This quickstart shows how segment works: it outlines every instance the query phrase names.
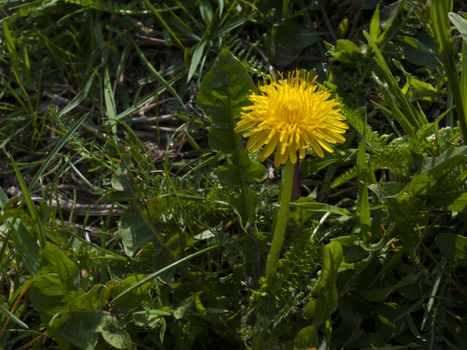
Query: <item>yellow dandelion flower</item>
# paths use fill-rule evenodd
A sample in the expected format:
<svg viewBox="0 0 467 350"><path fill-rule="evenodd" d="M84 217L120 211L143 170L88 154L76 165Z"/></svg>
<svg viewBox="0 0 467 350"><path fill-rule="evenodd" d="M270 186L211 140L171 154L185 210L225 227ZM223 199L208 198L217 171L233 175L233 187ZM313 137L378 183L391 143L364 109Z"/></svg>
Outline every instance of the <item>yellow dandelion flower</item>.
<svg viewBox="0 0 467 350"><path fill-rule="evenodd" d="M246 148L251 152L256 152L264 146L261 156L262 161L275 152L274 165L278 167L288 161L295 165L298 155L302 160L310 146L319 157L324 157L323 149L331 153L334 151L330 145L346 141L343 135L349 126L343 122L347 118L340 112L340 103L331 98L331 93L316 84L316 77L310 81L307 74L302 75L298 69L288 74L286 79L282 76L279 82L271 76L271 83L259 86L259 93L251 93L249 99L253 104L243 108L240 120L235 128L235 132L244 133L244 137L249 137Z"/></svg>

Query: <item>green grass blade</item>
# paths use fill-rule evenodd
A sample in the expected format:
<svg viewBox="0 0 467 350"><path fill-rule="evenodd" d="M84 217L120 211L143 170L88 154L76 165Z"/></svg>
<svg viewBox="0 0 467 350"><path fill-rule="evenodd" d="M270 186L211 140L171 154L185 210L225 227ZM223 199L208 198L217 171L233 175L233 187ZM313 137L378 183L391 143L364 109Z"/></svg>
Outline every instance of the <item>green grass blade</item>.
<svg viewBox="0 0 467 350"><path fill-rule="evenodd" d="M104 72L104 98L106 107L107 117L109 118L108 123L110 125L111 129L113 135L116 135L117 131L117 125L116 120L117 114L115 101L111 81L110 83L109 70L107 66Z"/></svg>
<svg viewBox="0 0 467 350"><path fill-rule="evenodd" d="M430 5L431 21L435 41L443 62L448 80L449 87L452 93L453 98L462 133L464 138L464 142L467 142L467 117L465 114L455 60L455 55L453 47L453 42L450 28L449 19L454 20L453 24L462 24L458 17L449 14L453 8L453 0L432 0Z"/></svg>
<svg viewBox="0 0 467 350"><path fill-rule="evenodd" d="M93 84L95 76L96 76L97 72L94 72L89 78L86 83L84 87L79 94L74 97L59 113L58 118L62 117L71 111L84 101L87 97L90 90Z"/></svg>
<svg viewBox="0 0 467 350"><path fill-rule="evenodd" d="M112 303L119 299L125 295L138 288L144 284L149 282L154 279L161 274L171 269L184 262L204 254L208 252L220 248L216 245L214 246L208 247L197 252L189 255L172 263L157 271L151 274L132 286L128 288L122 292L112 299Z"/></svg>
<svg viewBox="0 0 467 350"><path fill-rule="evenodd" d="M39 235L39 241L41 246L45 247L46 242L46 238L42 223L40 219L35 206L31 198L30 192L28 187L25 182L20 171L19 170L13 157L8 151L6 154L9 159L11 163L19 184L20 188L23 193L23 198L26 205L28 209L30 215L37 228Z"/></svg>
<svg viewBox="0 0 467 350"><path fill-rule="evenodd" d="M190 26L171 9L165 5L164 7L172 17L172 25L180 31L183 35L196 41L200 41L201 39ZM177 4L195 25L199 30L202 30L203 26L193 14L187 9L185 7L181 2L177 1Z"/></svg>
<svg viewBox="0 0 467 350"><path fill-rule="evenodd" d="M366 162L365 142L366 141L362 140L358 148L357 155L357 160L356 164L359 180L357 187L358 194L357 195L357 213L361 230L361 238L366 242L370 239L371 235L371 217L368 193L367 181L368 177L368 169Z"/></svg>
<svg viewBox="0 0 467 350"><path fill-rule="evenodd" d="M435 40L440 52L442 55L446 52L451 50L451 42L450 27L449 23L448 14L452 10L453 6L453 0L432 0L430 6L431 18L431 22L433 30Z"/></svg>
<svg viewBox="0 0 467 350"><path fill-rule="evenodd" d="M193 76L203 56L207 42L203 39L196 47L193 54L191 61L187 78L187 82L189 82Z"/></svg>
<svg viewBox="0 0 467 350"><path fill-rule="evenodd" d="M462 58L461 73L459 85L459 95L460 101L456 101L456 107L460 102L463 106L458 109L462 109L461 114L459 110L458 110L460 121L461 128L463 132L464 140L466 139L467 135L467 19L466 19L455 13L448 13L449 18L461 35L463 40L462 49Z"/></svg>
<svg viewBox="0 0 467 350"><path fill-rule="evenodd" d="M144 0L147 6L162 26L171 36L180 48L185 49L184 45L182 43L171 27L164 19L160 14L158 10L153 6L149 0Z"/></svg>
<svg viewBox="0 0 467 350"><path fill-rule="evenodd" d="M6 308L2 305L0 305L0 311L4 313L10 320L22 328L27 329L29 329L28 325L22 321L16 316L12 313Z"/></svg>
<svg viewBox="0 0 467 350"><path fill-rule="evenodd" d="M461 67L460 89L461 97L463 104L464 117L466 117L467 118L467 39L463 44L462 66ZM465 122L466 126L467 124L467 120Z"/></svg>
<svg viewBox="0 0 467 350"><path fill-rule="evenodd" d="M370 35L376 43L378 41L378 37L380 32L380 15L379 4L377 4L376 8L371 21L370 24L370 29L369 33Z"/></svg>
<svg viewBox="0 0 467 350"><path fill-rule="evenodd" d="M35 238L28 231L26 227L22 221L18 218L14 218L8 221L9 227L9 231L13 240L15 248L18 254L21 258L23 262L30 274L34 276L38 272L39 268L40 256L40 249ZM16 213L19 214L20 210Z"/></svg>
<svg viewBox="0 0 467 350"><path fill-rule="evenodd" d="M63 147L84 122L90 114L85 114L77 121L75 123L68 131L59 141L55 146L49 153L47 157L41 165L39 169L34 176L31 182L29 188L33 188L39 178L44 172L46 168L52 160L56 155Z"/></svg>
<svg viewBox="0 0 467 350"><path fill-rule="evenodd" d="M396 80L390 70L381 52L372 37L365 31L363 33L368 42L369 47L372 49L375 55L377 63L384 77L384 81L388 86L388 91L395 97L390 99L386 102L394 101L402 113L396 113L399 117L398 122L406 129L408 124L413 127L411 128L419 129L428 122L407 99L401 90ZM409 129L408 130L404 130L411 136L414 136L414 130Z"/></svg>
<svg viewBox="0 0 467 350"><path fill-rule="evenodd" d="M162 76L148 60L138 45L132 40L132 43L136 50L138 55L144 64L161 84L171 93L173 97L175 97L180 104L184 107L184 105L183 101L176 91Z"/></svg>
<svg viewBox="0 0 467 350"><path fill-rule="evenodd" d="M447 15L456 28L460 33L462 37L464 42L467 42L467 19L461 16L456 13L451 12Z"/></svg>
<svg viewBox="0 0 467 350"><path fill-rule="evenodd" d="M21 93L23 97L26 101L30 109L32 109L31 102L29 98L29 95L26 90L23 81L20 65L20 61L16 47L14 38L13 37L7 21L5 21L2 23L7 49L8 49L11 66L15 79L20 89Z"/></svg>
<svg viewBox="0 0 467 350"><path fill-rule="evenodd" d="M9 200L7 195L5 191L4 191L2 187L0 187L0 209L1 209L7 204L8 200Z"/></svg>

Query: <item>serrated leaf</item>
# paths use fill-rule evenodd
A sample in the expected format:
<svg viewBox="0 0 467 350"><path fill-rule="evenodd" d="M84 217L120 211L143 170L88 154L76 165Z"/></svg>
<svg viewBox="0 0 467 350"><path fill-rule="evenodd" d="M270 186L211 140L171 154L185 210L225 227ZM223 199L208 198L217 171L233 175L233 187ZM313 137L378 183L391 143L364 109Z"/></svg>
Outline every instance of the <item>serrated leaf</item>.
<svg viewBox="0 0 467 350"><path fill-rule="evenodd" d="M315 284L311 292L315 297L304 306L305 313L305 317L312 319L312 324L300 330L295 340L296 345L317 345L318 337L318 331L320 327L324 327L326 333L327 341L331 343L331 336L330 319L331 315L337 308L338 302L337 279L338 270L343 258L343 250L341 245L337 241L333 241L322 248L322 260L323 266L319 280Z"/></svg>
<svg viewBox="0 0 467 350"><path fill-rule="evenodd" d="M202 108L213 123L217 127L233 129L243 107L249 104L248 97L249 92L254 91L256 87L251 78L246 71L241 63L231 55L225 48L220 54L202 81L197 100L198 105Z"/></svg>
<svg viewBox="0 0 467 350"><path fill-rule="evenodd" d="M233 164L225 164L216 168L215 171L216 175L218 176L221 183L225 186L241 186L242 180L238 175L238 166ZM264 166L260 163L256 161L250 161L246 167L245 165L245 170L244 174L245 176L244 181L247 181L249 183L256 181L260 181L265 178L266 172Z"/></svg>
<svg viewBox="0 0 467 350"><path fill-rule="evenodd" d="M240 216L244 225L253 217L254 213L256 195L252 195L247 184L256 181L264 166L250 160L243 144L242 137L234 130L242 108L250 103L248 99L248 94L255 89L255 85L241 63L237 60L226 50L222 50L212 67L203 79L197 101L198 105L204 110L212 123L209 135L209 143L213 149L228 155L226 163L217 169L217 173L223 185L237 191L238 195L232 197L230 201L235 210Z"/></svg>
<svg viewBox="0 0 467 350"><path fill-rule="evenodd" d="M227 127L222 128L211 126L209 130L209 145L214 151L222 152L227 154L231 154L235 149L235 143L240 138L236 134L233 138L232 129Z"/></svg>

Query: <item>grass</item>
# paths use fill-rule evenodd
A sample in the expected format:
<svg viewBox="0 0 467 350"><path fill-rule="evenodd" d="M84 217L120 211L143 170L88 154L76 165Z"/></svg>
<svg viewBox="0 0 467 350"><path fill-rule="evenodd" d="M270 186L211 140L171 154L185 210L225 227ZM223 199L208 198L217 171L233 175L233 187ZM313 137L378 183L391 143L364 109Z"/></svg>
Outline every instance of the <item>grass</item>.
<svg viewBox="0 0 467 350"><path fill-rule="evenodd" d="M264 349L318 348L341 349L463 349L466 343L467 184L466 111L466 8L462 1L245 1L241 0L153 1L5 1L0 3L0 349L248 349L259 338ZM255 154L247 154L243 141L233 130L249 91L268 75L300 68L309 70L341 100L350 127L345 143L321 160L311 153L300 163L299 198L291 203L291 212L276 274L263 278L272 235L281 175L268 158L262 165Z"/></svg>

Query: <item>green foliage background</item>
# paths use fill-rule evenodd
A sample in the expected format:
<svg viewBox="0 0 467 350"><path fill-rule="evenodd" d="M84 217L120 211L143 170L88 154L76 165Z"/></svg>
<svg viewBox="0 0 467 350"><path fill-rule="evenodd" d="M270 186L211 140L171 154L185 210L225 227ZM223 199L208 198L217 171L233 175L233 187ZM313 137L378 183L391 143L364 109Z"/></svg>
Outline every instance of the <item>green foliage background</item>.
<svg viewBox="0 0 467 350"><path fill-rule="evenodd" d="M466 290L467 230L467 8L463 1L441 0L392 1L388 0L321 1L283 0L181 0L159 1L61 0L27 1L0 0L0 295L0 349L247 349L261 335L266 349L465 349L467 342ZM245 150L243 140L233 130L250 92L269 75L298 68L310 71L342 102L350 128L345 143L322 160L311 154L300 164L301 197L292 203L292 214L277 274L266 280L262 278L274 222L280 175L269 159L262 164Z"/></svg>

